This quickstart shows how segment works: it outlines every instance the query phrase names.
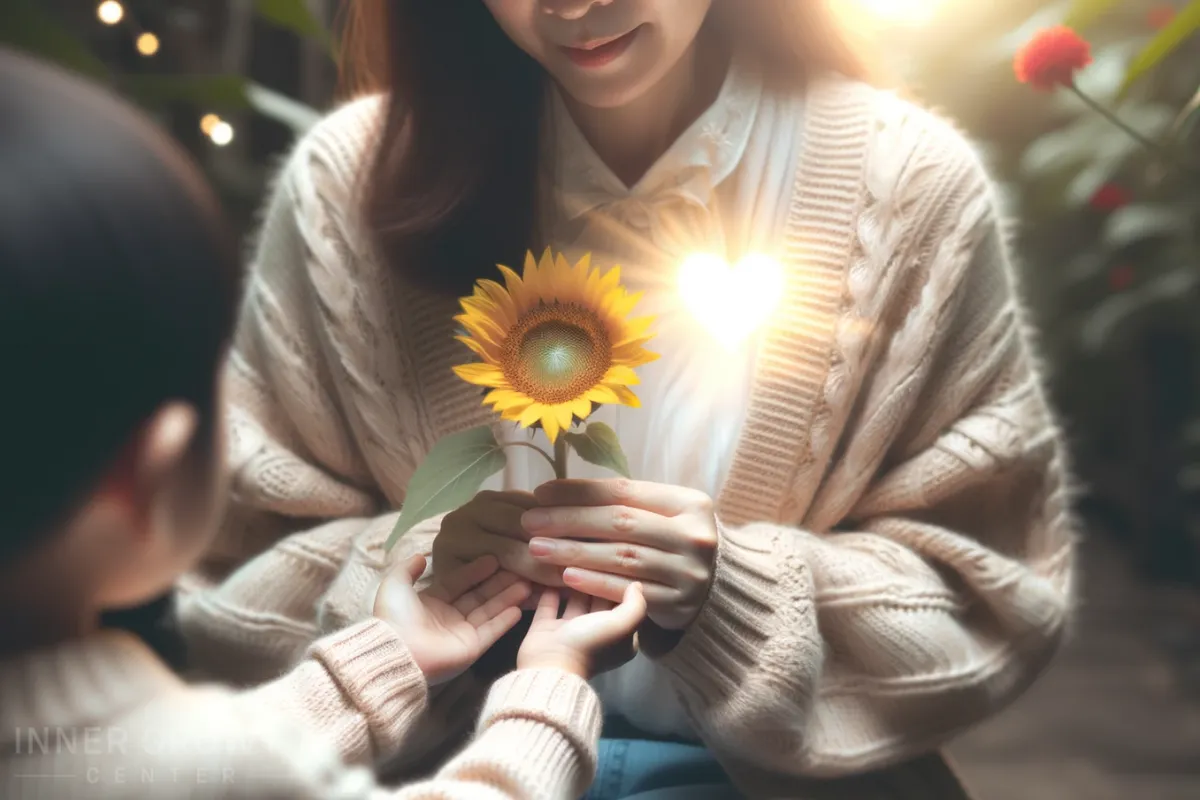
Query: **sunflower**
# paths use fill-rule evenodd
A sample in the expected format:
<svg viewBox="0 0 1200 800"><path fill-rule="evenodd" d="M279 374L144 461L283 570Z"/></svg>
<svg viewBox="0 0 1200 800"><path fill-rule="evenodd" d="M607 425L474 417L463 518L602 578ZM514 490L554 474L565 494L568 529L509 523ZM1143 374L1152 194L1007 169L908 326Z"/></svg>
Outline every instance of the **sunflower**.
<svg viewBox="0 0 1200 800"><path fill-rule="evenodd" d="M461 300L463 313L455 318L467 333L457 337L483 361L454 367L455 373L466 382L491 389L484 398L503 418L529 428L540 424L552 443L576 421L585 419L597 404L613 403L636 407L641 403L630 388L639 382L634 369L659 358L642 346L651 338L652 317L628 318L641 295L629 293L621 284L618 266L601 275L586 255L572 267L561 254L555 258L548 249L538 262L528 253L522 277L501 264L505 285L489 280L479 280L472 295Z"/></svg>

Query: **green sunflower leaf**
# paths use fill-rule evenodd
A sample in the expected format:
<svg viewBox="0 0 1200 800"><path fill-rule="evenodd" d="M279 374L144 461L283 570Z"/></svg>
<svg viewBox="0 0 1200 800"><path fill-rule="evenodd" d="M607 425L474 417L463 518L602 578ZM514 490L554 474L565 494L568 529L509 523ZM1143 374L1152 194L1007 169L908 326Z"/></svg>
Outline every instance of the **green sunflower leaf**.
<svg viewBox="0 0 1200 800"><path fill-rule="evenodd" d="M384 547L390 550L400 538L418 524L439 514L457 509L470 500L479 490L486 479L503 469L506 463L506 457L490 426L483 426L444 437L437 442L413 475L409 483L399 518Z"/></svg>
<svg viewBox="0 0 1200 800"><path fill-rule="evenodd" d="M604 423L594 422L589 424L583 432L569 432L562 435L583 461L607 468L627 478L632 478L626 458L616 433Z"/></svg>

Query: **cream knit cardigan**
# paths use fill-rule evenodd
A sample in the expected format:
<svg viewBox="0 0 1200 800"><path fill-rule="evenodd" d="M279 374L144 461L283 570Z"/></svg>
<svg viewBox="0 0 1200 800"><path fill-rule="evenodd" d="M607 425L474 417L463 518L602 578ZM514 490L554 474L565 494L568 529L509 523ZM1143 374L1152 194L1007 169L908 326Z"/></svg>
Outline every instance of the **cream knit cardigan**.
<svg viewBox="0 0 1200 800"><path fill-rule="evenodd" d="M1016 698L1047 665L1063 633L1070 607L1073 538L1063 446L1043 393L999 224L993 190L973 150L948 123L890 94L842 79L824 79L808 87L801 159L785 235L788 281L775 326L765 333L746 423L717 510L724 527L708 604L675 649L661 659L697 731L749 796L808 796L819 779L858 773L931 751ZM286 670L318 633L362 618L384 557L380 548L414 469L438 437L489 420L477 393L449 370L466 357L452 337L454 302L414 292L376 257L357 215L359 179L376 129L380 101L368 98L338 111L306 137L285 167L266 214L230 371L236 508L205 573L184 583L180 619L201 664L227 678L256 682ZM462 686L447 690L443 709L426 723L460 728L474 707ZM428 551L438 519L407 536L402 551Z"/></svg>

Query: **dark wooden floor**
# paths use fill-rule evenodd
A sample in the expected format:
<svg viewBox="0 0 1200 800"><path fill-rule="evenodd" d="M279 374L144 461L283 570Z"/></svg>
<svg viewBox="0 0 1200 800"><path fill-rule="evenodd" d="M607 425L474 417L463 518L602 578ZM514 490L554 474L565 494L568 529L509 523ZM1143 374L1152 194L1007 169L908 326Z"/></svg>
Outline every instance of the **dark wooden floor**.
<svg viewBox="0 0 1200 800"><path fill-rule="evenodd" d="M1153 590L1135 580L1115 547L1097 538L1084 546L1081 600L1072 637L1049 672L1013 707L962 739L951 751L969 787L980 800L1200 800L1200 655L1194 651L1200 635L1200 595L1187 591Z"/></svg>

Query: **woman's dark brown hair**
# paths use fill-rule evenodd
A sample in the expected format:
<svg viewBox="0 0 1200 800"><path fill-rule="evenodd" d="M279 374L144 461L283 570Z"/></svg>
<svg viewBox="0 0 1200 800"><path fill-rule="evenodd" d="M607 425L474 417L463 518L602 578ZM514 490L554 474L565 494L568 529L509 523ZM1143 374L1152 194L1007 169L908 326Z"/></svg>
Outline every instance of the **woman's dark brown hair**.
<svg viewBox="0 0 1200 800"><path fill-rule="evenodd" d="M382 254L414 284L443 295L465 295L477 278L494 276L496 263L519 263L527 249L539 250L545 245L533 241L538 194L541 120L545 75L540 66L507 38L481 0L350 0L344 42L346 86L350 92L385 91L389 96L381 141L365 188L364 216ZM827 0L714 0L714 24L729 26L754 42L753 52L770 78L801 84L810 75L827 71L867 80L870 70Z"/></svg>

